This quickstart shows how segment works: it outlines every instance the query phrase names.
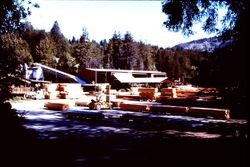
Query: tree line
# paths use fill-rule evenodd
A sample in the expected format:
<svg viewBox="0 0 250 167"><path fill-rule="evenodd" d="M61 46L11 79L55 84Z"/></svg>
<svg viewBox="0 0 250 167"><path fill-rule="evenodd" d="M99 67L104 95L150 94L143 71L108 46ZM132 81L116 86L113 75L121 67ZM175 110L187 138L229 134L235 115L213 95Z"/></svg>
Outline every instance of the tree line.
<svg viewBox="0 0 250 167"><path fill-rule="evenodd" d="M9 0L1 4L0 27L0 92L3 93L16 76L20 76L19 64L37 62L77 75L78 71L84 68L106 68L123 69L146 70L159 70L167 73L170 80L180 79L185 82L192 83L196 85L214 86L223 88L228 87L238 87L242 89L241 93L244 93L246 88L245 75L246 54L248 50L246 46L247 29L246 22L248 5L247 1L240 1L243 3L233 3L230 1L218 1L219 4L224 4L229 6L228 14L239 14L234 17L226 17L226 21L230 20L230 29L223 28L221 32L222 38L233 38L235 43L227 48L219 49L212 53L202 53L190 50L183 50L167 48L162 48L134 40L132 34L128 32L123 36L118 32L114 32L113 36L108 40L103 40L99 42L89 40L87 30L84 28L80 38L66 39L61 32L58 24L56 21L49 32L34 29L31 24L19 21L31 14L29 10L24 8L23 3L26 1ZM176 31L183 30L184 35L191 33L192 24L204 15L208 16L207 20L204 25L204 29L210 31L214 31L215 25L212 20L219 21L213 18L215 13L210 11L215 11L218 6L213 0L209 1L201 1L203 3L198 3L199 1L194 1L187 3L184 1L164 1L162 5L162 11L168 15L169 19L164 23L169 30ZM39 4L34 4L27 2L35 7L39 7Z"/></svg>
<svg viewBox="0 0 250 167"><path fill-rule="evenodd" d="M189 50L179 50L168 48L162 48L134 40L132 34L127 31L123 37L119 32L115 32L110 40L101 40L99 43L93 40L89 41L87 29L83 29L82 34L78 40L74 37L70 39L65 38L61 31L57 21L55 21L53 26L49 32L34 29L30 23L24 23L19 32L13 32L5 33L0 35L1 48L1 52L5 54L0 57L5 58L5 62L15 61L17 66L8 68L18 69L18 65L25 63L30 64L34 62L41 63L57 69L77 75L79 71L85 68L102 68L140 70L158 70L166 72L170 80L172 80L181 78L184 81L192 81L192 79L197 73L197 69L200 62L205 56L201 53Z"/></svg>

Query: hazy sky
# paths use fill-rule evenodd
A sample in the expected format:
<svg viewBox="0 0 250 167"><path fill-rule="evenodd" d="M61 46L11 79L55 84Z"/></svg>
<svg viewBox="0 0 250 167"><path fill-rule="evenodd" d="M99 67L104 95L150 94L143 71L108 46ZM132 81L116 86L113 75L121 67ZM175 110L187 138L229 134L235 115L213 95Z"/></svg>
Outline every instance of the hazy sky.
<svg viewBox="0 0 250 167"><path fill-rule="evenodd" d="M94 1L78 0L73 0L69 1L65 0L32 0L33 2L37 2L40 6L40 8L32 8L32 14L28 17L28 21L37 29L43 29L49 32L55 21L58 21L61 31L66 38L70 39L74 36L78 39L82 33L83 28L86 28L89 35L90 40L96 40L98 43L100 40L113 38L112 37L115 31L121 33L122 37L127 31L131 33L135 41L144 41L146 44L157 45L161 47L170 47L180 43L211 36L201 31L199 31L194 35L188 38L183 36L181 33L177 33L169 32L163 25L163 23L167 17L161 10L162 5L160 1L144 1L140 0L128 1L114 0L104 1L98 0Z"/></svg>

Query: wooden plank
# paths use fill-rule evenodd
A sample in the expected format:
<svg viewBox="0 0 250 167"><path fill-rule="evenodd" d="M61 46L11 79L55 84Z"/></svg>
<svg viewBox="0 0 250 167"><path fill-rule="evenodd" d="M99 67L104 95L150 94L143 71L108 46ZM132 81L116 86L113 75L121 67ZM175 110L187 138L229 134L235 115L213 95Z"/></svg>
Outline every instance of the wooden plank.
<svg viewBox="0 0 250 167"><path fill-rule="evenodd" d="M121 110L130 111L149 111L150 107L149 109L149 105L143 104L134 104L121 102L119 106Z"/></svg>
<svg viewBox="0 0 250 167"><path fill-rule="evenodd" d="M69 107L70 106L66 103L53 102L49 102L45 104L44 107L50 110L56 110L63 111L68 109Z"/></svg>
<svg viewBox="0 0 250 167"><path fill-rule="evenodd" d="M229 109L225 109L209 108L193 107L189 107L189 115L191 115L197 117L197 116L200 117L209 117L209 116L214 118L225 119L230 119L230 111Z"/></svg>

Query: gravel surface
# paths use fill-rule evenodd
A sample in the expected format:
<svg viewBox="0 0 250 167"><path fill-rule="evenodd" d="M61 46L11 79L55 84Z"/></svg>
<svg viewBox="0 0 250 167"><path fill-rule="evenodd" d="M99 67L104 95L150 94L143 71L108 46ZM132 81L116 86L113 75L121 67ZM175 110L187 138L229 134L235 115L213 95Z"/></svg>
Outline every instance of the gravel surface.
<svg viewBox="0 0 250 167"><path fill-rule="evenodd" d="M0 152L4 154L2 163L6 163L10 166L19 163L26 166L132 166L184 166L221 166L247 166L247 145L246 120L219 120L169 115L164 115L145 113L137 113L125 111L114 110L92 111L82 107L74 106L74 100L59 101L62 102L67 102L70 107L68 111L54 111L45 109L44 104L49 100L28 100L24 101L12 102L12 106L24 119L22 123L24 130L24 134L14 136L13 143L7 140L8 145L3 144L4 148Z"/></svg>

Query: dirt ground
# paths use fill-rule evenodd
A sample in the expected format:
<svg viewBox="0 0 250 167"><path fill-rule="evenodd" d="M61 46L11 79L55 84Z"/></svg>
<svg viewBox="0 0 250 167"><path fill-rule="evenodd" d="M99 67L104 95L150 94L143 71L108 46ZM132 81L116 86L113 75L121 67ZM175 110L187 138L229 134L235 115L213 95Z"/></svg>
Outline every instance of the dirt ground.
<svg viewBox="0 0 250 167"><path fill-rule="evenodd" d="M16 125L4 124L4 129L1 136L1 162L0 166L25 166L29 167L50 166L65 166L69 167L92 166L164 166L230 166L245 167L249 166L248 161L249 150L247 142L248 138L247 133L240 135L230 131L233 130L225 127L221 128L220 124L216 124L211 131L209 127L211 123L207 123L209 120L185 118L179 117L168 117L168 123L159 128L158 126L148 128L147 123L130 122L121 122L116 119L108 120L78 119L66 119L61 111L50 111L43 108L44 101L31 101L12 104L19 112L24 114L24 120Z"/></svg>

